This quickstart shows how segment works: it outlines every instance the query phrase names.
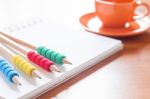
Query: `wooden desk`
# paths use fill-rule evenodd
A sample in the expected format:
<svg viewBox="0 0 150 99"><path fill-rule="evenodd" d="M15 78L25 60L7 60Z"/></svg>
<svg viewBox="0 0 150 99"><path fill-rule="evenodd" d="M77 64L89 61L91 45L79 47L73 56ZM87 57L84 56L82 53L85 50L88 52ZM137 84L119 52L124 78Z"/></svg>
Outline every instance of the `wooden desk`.
<svg viewBox="0 0 150 99"><path fill-rule="evenodd" d="M39 97L39 99L150 99L150 33L145 33L145 34L135 37L121 39L123 42L125 46L123 51L111 57L103 62L96 65L82 73L70 80L50 91ZM150 0L144 0L148 2Z"/></svg>

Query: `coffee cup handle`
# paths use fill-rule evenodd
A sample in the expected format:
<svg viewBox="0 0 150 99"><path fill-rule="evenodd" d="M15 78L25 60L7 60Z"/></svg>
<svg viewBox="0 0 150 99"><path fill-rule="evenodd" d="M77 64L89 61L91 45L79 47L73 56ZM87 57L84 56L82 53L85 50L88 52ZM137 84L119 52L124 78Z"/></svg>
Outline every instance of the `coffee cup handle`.
<svg viewBox="0 0 150 99"><path fill-rule="evenodd" d="M144 17L149 15L150 13L150 6L146 3L139 1L137 1L136 6L136 8L135 9L140 6L144 6L147 10L147 12L141 16L137 15L138 16L134 16L134 19L138 20L136 19L142 19Z"/></svg>

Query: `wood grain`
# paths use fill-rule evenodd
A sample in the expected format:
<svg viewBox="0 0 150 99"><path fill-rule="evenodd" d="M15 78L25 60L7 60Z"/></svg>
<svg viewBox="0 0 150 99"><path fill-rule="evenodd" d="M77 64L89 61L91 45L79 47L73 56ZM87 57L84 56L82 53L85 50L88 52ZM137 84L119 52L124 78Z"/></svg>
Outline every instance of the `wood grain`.
<svg viewBox="0 0 150 99"><path fill-rule="evenodd" d="M123 41L124 45L124 50L121 52L115 55L96 65L82 73L78 75L70 80L50 91L44 94L37 99L150 99L150 32L149 34L148 32L141 35L135 37L125 38L120 39ZM150 0L142 0L147 2L150 4Z"/></svg>

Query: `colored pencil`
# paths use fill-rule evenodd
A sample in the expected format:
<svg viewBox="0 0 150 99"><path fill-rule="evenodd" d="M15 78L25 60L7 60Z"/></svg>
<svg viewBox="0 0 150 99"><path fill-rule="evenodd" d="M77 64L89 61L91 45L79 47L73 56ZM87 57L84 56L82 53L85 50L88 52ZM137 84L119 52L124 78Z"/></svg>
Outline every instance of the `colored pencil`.
<svg viewBox="0 0 150 99"><path fill-rule="evenodd" d="M42 78L39 76L37 68L29 63L24 59L20 56L14 53L6 47L4 45L0 44L0 51L4 54L5 54L6 57L19 69L27 75L32 77L36 77L40 79Z"/></svg>
<svg viewBox="0 0 150 99"><path fill-rule="evenodd" d="M1 34L6 37L19 44L29 48L33 50L37 51L37 53L38 53L46 58L48 58L48 59L53 61L54 62L58 63L59 64L73 64L67 60L66 56L63 55L54 51L42 46L38 46L37 48L37 46L26 42L22 40L15 37L14 37L2 32L0 32L0 34Z"/></svg>
<svg viewBox="0 0 150 99"><path fill-rule="evenodd" d="M17 43L14 42L2 35L0 35L0 39L1 43L3 43L9 46L10 47L11 47L17 50L18 51L19 51L25 55L26 55L29 60L41 67L46 70L50 72L53 71L61 72L60 71L58 67L54 65L54 63L46 58L45 58L42 56L38 54L33 51L29 51L26 49L25 49L17 44Z"/></svg>
<svg viewBox="0 0 150 99"><path fill-rule="evenodd" d="M0 56L0 70L9 82L14 84L22 86L20 85L22 85L19 80L19 76L20 76L18 72L11 67L13 67L7 60Z"/></svg>

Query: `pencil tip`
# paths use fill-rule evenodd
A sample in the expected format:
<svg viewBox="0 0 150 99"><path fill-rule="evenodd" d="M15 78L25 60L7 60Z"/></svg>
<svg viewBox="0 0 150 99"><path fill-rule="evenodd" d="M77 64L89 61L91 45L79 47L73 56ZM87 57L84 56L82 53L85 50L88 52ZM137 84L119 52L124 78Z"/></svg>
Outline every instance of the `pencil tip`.
<svg viewBox="0 0 150 99"><path fill-rule="evenodd" d="M72 65L72 63L65 58L64 57L63 62L64 64L68 64Z"/></svg>
<svg viewBox="0 0 150 99"><path fill-rule="evenodd" d="M73 65L70 61L68 64Z"/></svg>
<svg viewBox="0 0 150 99"><path fill-rule="evenodd" d="M42 79L42 77L40 77L37 70L34 70L32 73L33 78L34 77L38 77L36 78Z"/></svg>
<svg viewBox="0 0 150 99"><path fill-rule="evenodd" d="M20 83L17 85L22 86L22 84Z"/></svg>
<svg viewBox="0 0 150 99"><path fill-rule="evenodd" d="M61 71L59 69L57 72L61 73Z"/></svg>
<svg viewBox="0 0 150 99"><path fill-rule="evenodd" d="M39 76L38 77L39 79L43 79Z"/></svg>
<svg viewBox="0 0 150 99"><path fill-rule="evenodd" d="M56 66L55 65L51 65L53 66L50 66L50 70L55 71L61 73L60 69Z"/></svg>
<svg viewBox="0 0 150 99"><path fill-rule="evenodd" d="M19 77L18 76L14 76L13 79L14 84L21 86L22 86L22 85L19 80Z"/></svg>

